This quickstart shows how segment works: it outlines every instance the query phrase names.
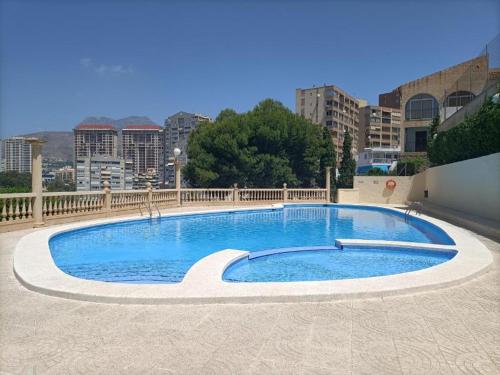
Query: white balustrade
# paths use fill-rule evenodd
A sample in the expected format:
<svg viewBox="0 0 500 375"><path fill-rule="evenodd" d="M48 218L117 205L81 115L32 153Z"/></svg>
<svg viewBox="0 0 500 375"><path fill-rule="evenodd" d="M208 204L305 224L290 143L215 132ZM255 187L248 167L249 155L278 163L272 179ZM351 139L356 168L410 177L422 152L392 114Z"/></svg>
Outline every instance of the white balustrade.
<svg viewBox="0 0 500 375"><path fill-rule="evenodd" d="M69 215L77 215L98 212L103 210L105 192L52 192L50 193L43 193L43 199L42 208L44 217L48 218Z"/></svg>
<svg viewBox="0 0 500 375"><path fill-rule="evenodd" d="M13 194L0 194L0 208L1 216L0 223L9 223L25 221L29 221L33 220L33 213L32 208L33 204L33 200L35 196L33 193L17 193Z"/></svg>
<svg viewBox="0 0 500 375"><path fill-rule="evenodd" d="M111 191L111 210L121 210L138 208L142 206L147 203L148 199L148 190L118 190L116 191Z"/></svg>
<svg viewBox="0 0 500 375"><path fill-rule="evenodd" d="M93 214L106 215L111 215L115 212L130 210L138 210L143 206L151 204L160 208L165 208L177 205L177 190L173 189L151 190L122 190L114 191L106 190L95 192L46 192L42 194L42 205L43 215L45 219L83 216L92 217ZM227 189L181 189L181 205L223 204L241 204L281 202L326 202L328 197L327 189L262 189L258 188L240 189L236 187ZM0 224L6 225L19 222L33 222L34 217L33 210L35 194L31 193L20 193L16 194L0 194L0 211L1 215Z"/></svg>
<svg viewBox="0 0 500 375"><path fill-rule="evenodd" d="M232 203L234 199L233 196L234 189L181 189L181 202L184 204L207 203Z"/></svg>
<svg viewBox="0 0 500 375"><path fill-rule="evenodd" d="M153 190L151 195L152 203L159 207L164 207L172 205L176 205L177 201L177 191L174 189L163 189L161 190Z"/></svg>
<svg viewBox="0 0 500 375"><path fill-rule="evenodd" d="M327 200L327 189L288 189L288 201L312 201L319 202L319 201L323 202Z"/></svg>
<svg viewBox="0 0 500 375"><path fill-rule="evenodd" d="M272 202L276 202L283 201L284 199L283 189L255 189L239 189L239 198L240 202L253 202L257 201Z"/></svg>

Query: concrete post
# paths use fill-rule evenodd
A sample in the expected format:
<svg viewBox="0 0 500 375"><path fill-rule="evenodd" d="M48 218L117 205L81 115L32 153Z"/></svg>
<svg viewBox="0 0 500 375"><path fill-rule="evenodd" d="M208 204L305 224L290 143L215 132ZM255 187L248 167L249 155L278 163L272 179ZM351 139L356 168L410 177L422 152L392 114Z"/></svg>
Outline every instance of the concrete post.
<svg viewBox="0 0 500 375"><path fill-rule="evenodd" d="M329 203L331 202L331 167L326 167L326 184L325 182L326 190L326 202Z"/></svg>
<svg viewBox="0 0 500 375"><path fill-rule="evenodd" d="M235 183L233 189L233 201L235 205L239 203L239 192L238 185L239 184Z"/></svg>
<svg viewBox="0 0 500 375"><path fill-rule="evenodd" d="M283 201L286 202L288 201L288 192L287 185L285 182L283 185Z"/></svg>
<svg viewBox="0 0 500 375"><path fill-rule="evenodd" d="M105 180L103 183L104 190L103 188L103 190L105 194L104 199L104 210L108 212L111 211L111 200L112 202L110 183L109 181Z"/></svg>
<svg viewBox="0 0 500 375"><path fill-rule="evenodd" d="M45 142L39 139L35 138L29 138L25 140L31 144L32 160L32 193L35 195L33 205L33 217L34 221L33 226L35 227L39 227L44 225L43 211L42 168L42 146Z"/></svg>
<svg viewBox="0 0 500 375"><path fill-rule="evenodd" d="M175 160L174 165L175 163L175 185L177 202L177 206L181 206L181 164L179 160Z"/></svg>

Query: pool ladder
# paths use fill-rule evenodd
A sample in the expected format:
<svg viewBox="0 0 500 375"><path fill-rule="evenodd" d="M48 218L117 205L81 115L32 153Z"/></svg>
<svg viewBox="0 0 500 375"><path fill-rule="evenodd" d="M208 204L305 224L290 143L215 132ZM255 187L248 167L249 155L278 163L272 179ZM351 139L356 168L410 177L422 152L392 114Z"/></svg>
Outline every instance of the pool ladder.
<svg viewBox="0 0 500 375"><path fill-rule="evenodd" d="M145 202L141 202L141 203L139 206L139 208L141 216L143 216L143 212L142 210L143 206L149 214L150 218L153 218L153 212L152 208L153 206L156 210L158 214L158 217L161 218L161 214L159 208L155 202L151 203L150 201L147 205Z"/></svg>
<svg viewBox="0 0 500 375"><path fill-rule="evenodd" d="M414 211L416 215L421 215L423 208L423 204L420 202L414 201L416 202L411 202L406 209L404 213L405 220L406 222L411 215L411 211Z"/></svg>

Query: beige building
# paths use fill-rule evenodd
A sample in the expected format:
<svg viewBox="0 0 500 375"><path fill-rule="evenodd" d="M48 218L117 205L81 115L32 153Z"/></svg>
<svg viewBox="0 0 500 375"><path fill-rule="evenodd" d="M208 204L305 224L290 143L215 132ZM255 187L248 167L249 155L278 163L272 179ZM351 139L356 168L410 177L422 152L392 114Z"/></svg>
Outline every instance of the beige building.
<svg viewBox="0 0 500 375"><path fill-rule="evenodd" d="M400 147L401 111L398 109L371 105L359 108L359 129L358 152L362 152L363 148L396 148Z"/></svg>
<svg viewBox="0 0 500 375"><path fill-rule="evenodd" d="M348 130L353 139L352 153L357 155L359 135L359 100L338 87L332 85L317 87L306 89L296 89L296 113L307 119L311 120L314 123L323 125L329 128L337 154L337 164L342 158L342 149L344 129Z"/></svg>
<svg viewBox="0 0 500 375"><path fill-rule="evenodd" d="M400 101L402 114L401 127L401 142L402 152L409 154L426 152L429 125L434 117L439 116L442 121L449 117L480 94L485 87L489 76L488 56L484 55L404 84L389 93L379 96L387 103Z"/></svg>
<svg viewBox="0 0 500 375"><path fill-rule="evenodd" d="M112 125L92 124L80 124L74 130L74 140L75 166L78 159L93 157L99 155L107 156L115 158L117 157L117 130Z"/></svg>
<svg viewBox="0 0 500 375"><path fill-rule="evenodd" d="M165 160L165 183L167 187L174 185L175 179L175 169L173 163L169 162L169 159L173 157L175 148L179 148L181 153L178 159L183 166L187 163L188 159L187 154L187 145L190 133L201 123L211 122L210 117L201 114L189 113L181 111L171 116L165 120L164 136Z"/></svg>
<svg viewBox="0 0 500 375"><path fill-rule="evenodd" d="M133 175L138 176L153 171L156 175L161 171L163 162L163 132L162 127L155 125L129 125L122 130L122 155L124 159L132 161L133 169Z"/></svg>
<svg viewBox="0 0 500 375"><path fill-rule="evenodd" d="M76 191L101 191L104 187L104 182L107 181L112 190L130 190L133 186L132 162L121 158L102 155L98 155L91 157L78 158L76 165Z"/></svg>
<svg viewBox="0 0 500 375"><path fill-rule="evenodd" d="M0 172L13 171L20 173L31 173L32 169L32 151L31 144L22 137L14 137L0 141Z"/></svg>

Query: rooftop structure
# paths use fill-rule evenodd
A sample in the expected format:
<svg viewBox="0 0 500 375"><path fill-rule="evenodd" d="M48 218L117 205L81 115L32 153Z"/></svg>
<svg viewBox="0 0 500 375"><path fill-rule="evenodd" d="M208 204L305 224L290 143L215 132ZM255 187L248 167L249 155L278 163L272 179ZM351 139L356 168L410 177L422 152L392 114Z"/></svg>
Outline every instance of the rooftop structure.
<svg viewBox="0 0 500 375"><path fill-rule="evenodd" d="M366 174L370 169L377 168L384 172L388 172L397 166L395 163L400 159L400 147L369 147L371 148L366 148L359 152L356 168L356 174L361 175Z"/></svg>

